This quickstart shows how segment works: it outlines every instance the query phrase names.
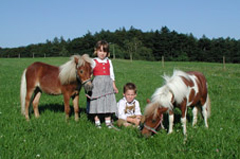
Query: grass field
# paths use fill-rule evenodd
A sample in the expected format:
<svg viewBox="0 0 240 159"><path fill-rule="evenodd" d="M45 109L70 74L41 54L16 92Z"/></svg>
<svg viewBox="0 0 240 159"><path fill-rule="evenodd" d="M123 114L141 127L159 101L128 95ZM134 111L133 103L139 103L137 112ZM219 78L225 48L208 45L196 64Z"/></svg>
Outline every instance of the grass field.
<svg viewBox="0 0 240 159"><path fill-rule="evenodd" d="M116 96L118 101L122 96L122 87L127 82L134 82L138 88L138 97L143 113L146 103L146 99L150 98L155 89L163 84L163 80L161 76L165 73L171 75L174 69L180 69L185 71L196 70L204 73L208 81L209 91L212 105L211 116L209 120L209 129L205 129L203 121L199 115L199 121L196 128L191 127L192 115L191 110L188 111L189 119L187 126L188 136L186 143L183 142L184 138L179 117L179 112L177 109L174 128L174 133L169 135L163 130L153 137L146 139L141 136L138 130L131 128L123 128L119 131L114 130L110 130L105 127L100 130L95 127L84 112L86 101L82 91L80 97L80 107L83 111L80 114L80 121L75 123L73 115L67 123L65 117L62 96L50 96L43 94L40 100L40 119L35 119L32 111L31 119L28 123L21 114L19 92L21 75L24 69L34 61L40 61L55 65L60 65L66 62L68 58L32 58L12 59L7 58L5 59L0 59L0 159L17 158L21 159L38 158L74 159L87 158L91 159L94 158L134 158L138 159L153 158L189 158L187 159L201 158L240 158L240 94L240 64L226 64L226 70L223 70L222 64L212 63L188 62L166 62L163 69L161 62L132 61L118 60L113 61L117 85L119 92Z"/></svg>

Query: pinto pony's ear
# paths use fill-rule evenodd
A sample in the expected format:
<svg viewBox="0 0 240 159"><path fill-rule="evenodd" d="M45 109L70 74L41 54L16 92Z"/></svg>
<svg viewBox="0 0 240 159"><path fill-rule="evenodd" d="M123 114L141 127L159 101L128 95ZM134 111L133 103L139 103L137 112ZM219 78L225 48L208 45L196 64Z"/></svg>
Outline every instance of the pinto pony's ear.
<svg viewBox="0 0 240 159"><path fill-rule="evenodd" d="M143 124L145 121L145 116L142 116L141 121L139 121Z"/></svg>
<svg viewBox="0 0 240 159"><path fill-rule="evenodd" d="M76 56L74 56L74 60L77 66L79 58Z"/></svg>
<svg viewBox="0 0 240 159"><path fill-rule="evenodd" d="M148 104L152 102L150 101L152 100L148 99L146 100Z"/></svg>
<svg viewBox="0 0 240 159"><path fill-rule="evenodd" d="M158 114L162 114L166 112L168 109L169 108L160 107L162 108L158 108Z"/></svg>

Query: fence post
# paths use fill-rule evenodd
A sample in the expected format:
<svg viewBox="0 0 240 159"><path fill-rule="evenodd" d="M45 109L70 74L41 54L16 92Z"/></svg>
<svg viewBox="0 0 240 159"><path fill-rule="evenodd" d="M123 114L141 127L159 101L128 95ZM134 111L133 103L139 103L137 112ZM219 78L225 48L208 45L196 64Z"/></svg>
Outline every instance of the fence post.
<svg viewBox="0 0 240 159"><path fill-rule="evenodd" d="M162 66L164 69L164 56L162 56Z"/></svg>
<svg viewBox="0 0 240 159"><path fill-rule="evenodd" d="M225 63L225 56L223 56L223 70L226 70Z"/></svg>

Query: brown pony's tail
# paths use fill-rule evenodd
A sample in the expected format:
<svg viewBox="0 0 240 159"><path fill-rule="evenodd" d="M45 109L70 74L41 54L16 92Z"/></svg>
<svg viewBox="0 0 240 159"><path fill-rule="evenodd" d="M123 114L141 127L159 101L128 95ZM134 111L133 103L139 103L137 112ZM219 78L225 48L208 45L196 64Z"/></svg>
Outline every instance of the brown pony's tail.
<svg viewBox="0 0 240 159"><path fill-rule="evenodd" d="M25 69L22 75L21 80L20 92L21 106L21 112L24 116L25 114L25 105L26 91L26 69Z"/></svg>
<svg viewBox="0 0 240 159"><path fill-rule="evenodd" d="M206 104L207 106L206 105L207 111L207 118L209 118L211 114L211 101L208 93L207 98Z"/></svg>

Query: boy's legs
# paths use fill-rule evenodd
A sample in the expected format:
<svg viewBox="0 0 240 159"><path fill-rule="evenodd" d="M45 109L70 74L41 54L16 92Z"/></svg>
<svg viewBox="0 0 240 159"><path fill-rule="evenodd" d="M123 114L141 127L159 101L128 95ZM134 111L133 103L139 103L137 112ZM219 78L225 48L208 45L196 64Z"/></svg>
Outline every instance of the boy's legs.
<svg viewBox="0 0 240 159"><path fill-rule="evenodd" d="M117 122L118 127L125 126L126 127L131 126L133 125L127 122L127 121L122 119L118 119Z"/></svg>

